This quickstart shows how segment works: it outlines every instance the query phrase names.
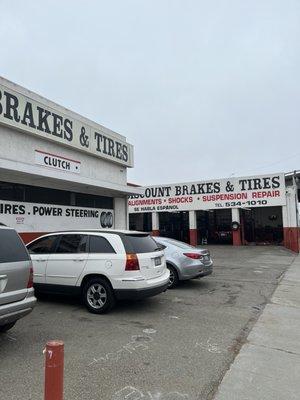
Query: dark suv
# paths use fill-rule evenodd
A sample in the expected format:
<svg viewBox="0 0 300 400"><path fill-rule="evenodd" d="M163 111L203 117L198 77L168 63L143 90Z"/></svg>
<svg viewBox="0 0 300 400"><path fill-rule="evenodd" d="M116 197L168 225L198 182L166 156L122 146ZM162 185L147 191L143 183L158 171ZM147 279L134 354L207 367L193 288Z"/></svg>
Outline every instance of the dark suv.
<svg viewBox="0 0 300 400"><path fill-rule="evenodd" d="M33 283L33 273L31 260L26 248L21 239L15 230L4 226L0 226L0 332L4 332L13 327L17 320L23 317L32 311L36 301L34 294Z"/></svg>

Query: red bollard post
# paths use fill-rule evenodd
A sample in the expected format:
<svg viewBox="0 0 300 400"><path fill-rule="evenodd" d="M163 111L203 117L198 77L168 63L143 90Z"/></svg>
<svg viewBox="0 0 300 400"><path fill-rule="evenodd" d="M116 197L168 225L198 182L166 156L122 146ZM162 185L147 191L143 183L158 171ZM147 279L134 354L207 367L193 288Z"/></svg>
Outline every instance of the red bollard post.
<svg viewBox="0 0 300 400"><path fill-rule="evenodd" d="M44 400L63 400L63 383L64 361L64 342L56 340L47 342L45 350L45 383Z"/></svg>

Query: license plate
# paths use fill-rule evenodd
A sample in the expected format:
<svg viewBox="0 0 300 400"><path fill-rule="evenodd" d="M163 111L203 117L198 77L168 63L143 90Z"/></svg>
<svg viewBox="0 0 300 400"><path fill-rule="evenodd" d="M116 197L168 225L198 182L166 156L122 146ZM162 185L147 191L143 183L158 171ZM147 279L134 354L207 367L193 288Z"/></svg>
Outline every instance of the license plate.
<svg viewBox="0 0 300 400"><path fill-rule="evenodd" d="M154 258L154 265L157 266L161 265L161 257L158 257Z"/></svg>

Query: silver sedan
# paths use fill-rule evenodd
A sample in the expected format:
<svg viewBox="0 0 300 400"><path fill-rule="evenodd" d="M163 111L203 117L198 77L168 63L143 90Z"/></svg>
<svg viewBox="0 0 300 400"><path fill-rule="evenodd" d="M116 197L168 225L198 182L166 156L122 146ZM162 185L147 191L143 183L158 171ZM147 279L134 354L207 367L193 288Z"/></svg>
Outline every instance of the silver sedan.
<svg viewBox="0 0 300 400"><path fill-rule="evenodd" d="M173 288L177 285L179 281L192 279L210 275L213 270L213 262L210 256L210 252L205 249L201 249L173 239L162 237L155 237L156 242L160 245L164 247L167 265L167 266L170 271L170 279L169 288Z"/></svg>

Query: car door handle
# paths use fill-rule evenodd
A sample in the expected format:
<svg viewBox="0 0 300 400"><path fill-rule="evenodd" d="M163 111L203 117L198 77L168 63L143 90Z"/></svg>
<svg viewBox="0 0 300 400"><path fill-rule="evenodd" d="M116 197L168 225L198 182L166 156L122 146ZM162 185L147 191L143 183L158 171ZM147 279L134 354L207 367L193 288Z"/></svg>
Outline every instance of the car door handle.
<svg viewBox="0 0 300 400"><path fill-rule="evenodd" d="M46 259L37 259L34 261L41 262L45 262L48 260Z"/></svg>
<svg viewBox="0 0 300 400"><path fill-rule="evenodd" d="M84 261L84 259L73 259L74 262L80 262Z"/></svg>

